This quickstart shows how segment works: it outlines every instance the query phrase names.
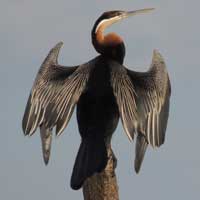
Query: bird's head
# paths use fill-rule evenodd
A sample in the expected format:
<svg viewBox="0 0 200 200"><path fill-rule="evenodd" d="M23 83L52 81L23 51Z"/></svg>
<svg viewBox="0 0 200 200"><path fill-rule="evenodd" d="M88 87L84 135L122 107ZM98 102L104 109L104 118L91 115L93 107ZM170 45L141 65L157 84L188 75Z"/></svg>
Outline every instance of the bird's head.
<svg viewBox="0 0 200 200"><path fill-rule="evenodd" d="M120 57L120 60L124 60L123 59L125 55L125 47L123 41L117 34L113 33L108 34L104 36L103 31L108 27L117 22L134 15L150 12L151 11L155 9L153 8L144 8L146 9L142 9L133 11L122 11L118 10L105 12L97 19L92 30L92 42L95 48L99 53L113 57Z"/></svg>
<svg viewBox="0 0 200 200"><path fill-rule="evenodd" d="M144 8L146 9L142 9L133 11L123 11L117 10L104 12L97 20L94 26L95 32L97 32L98 31L100 27L104 29L111 25L115 23L131 16L137 15L138 14L147 13L155 9L153 8Z"/></svg>

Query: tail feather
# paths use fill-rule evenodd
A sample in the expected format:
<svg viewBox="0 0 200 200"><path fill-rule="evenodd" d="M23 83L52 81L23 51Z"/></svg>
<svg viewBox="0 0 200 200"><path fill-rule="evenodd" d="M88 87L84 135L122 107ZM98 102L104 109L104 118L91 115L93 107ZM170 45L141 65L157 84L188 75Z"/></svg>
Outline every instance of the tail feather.
<svg viewBox="0 0 200 200"><path fill-rule="evenodd" d="M43 125L41 125L40 128L40 133L42 146L43 156L44 161L46 165L48 164L49 160L51 147L52 137L52 131L48 128L47 128Z"/></svg>
<svg viewBox="0 0 200 200"><path fill-rule="evenodd" d="M82 140L77 156L75 162L72 174L71 181L71 185L72 189L77 190L81 188L83 184L86 179L87 178L91 176L95 173L99 173L105 169L107 162L107 152L104 140L105 139L97 137L93 137L91 138L87 138Z"/></svg>
<svg viewBox="0 0 200 200"><path fill-rule="evenodd" d="M136 144L135 155L135 161L134 166L135 164L135 169L136 173L139 173L139 171L141 167L142 162L144 158L144 157L148 144L145 137L144 137L142 133L138 133Z"/></svg>

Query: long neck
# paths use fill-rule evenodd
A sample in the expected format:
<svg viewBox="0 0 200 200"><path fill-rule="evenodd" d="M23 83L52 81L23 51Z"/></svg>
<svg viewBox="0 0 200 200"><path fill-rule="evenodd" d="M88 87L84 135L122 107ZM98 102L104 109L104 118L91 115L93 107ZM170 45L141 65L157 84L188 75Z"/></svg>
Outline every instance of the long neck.
<svg viewBox="0 0 200 200"><path fill-rule="evenodd" d="M121 37L114 33L110 33L106 35L104 35L104 31L105 29L108 25L105 23L100 24L98 21L97 21L92 31L92 41L93 45L96 50L96 51L105 56L115 60L122 64L124 59L125 53L125 46L123 41L121 38Z"/></svg>

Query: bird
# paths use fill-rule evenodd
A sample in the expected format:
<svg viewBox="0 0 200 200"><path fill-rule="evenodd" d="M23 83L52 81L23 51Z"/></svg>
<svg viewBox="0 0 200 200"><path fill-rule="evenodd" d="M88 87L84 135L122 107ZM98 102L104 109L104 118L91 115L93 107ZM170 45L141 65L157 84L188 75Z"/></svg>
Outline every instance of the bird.
<svg viewBox="0 0 200 200"><path fill-rule="evenodd" d="M103 172L108 162L107 147L111 140L112 136L116 129L120 118L124 129L124 130L131 142L136 136L135 155L134 167L137 174L140 170L141 166L148 145L154 148L159 147L164 143L169 113L169 109L171 90L170 81L165 62L158 50L153 50L153 55L152 62L149 69L145 72L137 72L129 69L123 65L125 54L125 45L123 40L118 34L111 32L104 34L105 29L117 22L134 15L150 12L153 8L139 9L141 10L127 11L115 10L104 12L96 21L91 32L91 39L94 47L98 54L94 59L76 66L63 66L58 63L58 56L63 43L60 42L52 48L39 69L32 87L25 110L22 122L22 126L24 134L30 136L34 134L39 127L44 161L47 166L49 161L53 130L58 137L65 129L76 106L76 113L78 128L81 138L80 146L75 160L70 183L72 189L77 190L82 187L86 179L97 173Z"/></svg>

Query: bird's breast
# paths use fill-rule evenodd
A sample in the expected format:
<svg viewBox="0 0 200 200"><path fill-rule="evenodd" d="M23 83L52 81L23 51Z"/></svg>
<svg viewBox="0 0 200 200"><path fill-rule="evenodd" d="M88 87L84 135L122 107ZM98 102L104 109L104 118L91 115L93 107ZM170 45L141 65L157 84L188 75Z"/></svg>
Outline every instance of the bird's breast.
<svg viewBox="0 0 200 200"><path fill-rule="evenodd" d="M106 134L112 134L115 129L117 125L119 116L118 109L113 93L110 82L110 75L109 68L102 64L102 65L95 68L91 74L88 82L86 91L82 94L77 104L77 117L79 129L81 135L87 134L94 131L99 131Z"/></svg>

